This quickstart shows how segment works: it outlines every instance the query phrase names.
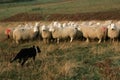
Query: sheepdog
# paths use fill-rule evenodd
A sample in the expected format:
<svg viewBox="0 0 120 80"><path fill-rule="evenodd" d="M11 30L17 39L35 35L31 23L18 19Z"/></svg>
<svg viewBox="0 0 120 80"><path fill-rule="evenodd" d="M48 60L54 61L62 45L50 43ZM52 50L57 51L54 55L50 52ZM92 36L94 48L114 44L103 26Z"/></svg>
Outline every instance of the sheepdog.
<svg viewBox="0 0 120 80"><path fill-rule="evenodd" d="M22 67L26 61L30 58L33 58L33 61L35 61L36 54L41 52L40 48L37 46L32 45L34 46L29 48L24 48L19 51L15 57L16 58L14 58L9 62L11 63L16 60L19 60L19 64L20 62Z"/></svg>

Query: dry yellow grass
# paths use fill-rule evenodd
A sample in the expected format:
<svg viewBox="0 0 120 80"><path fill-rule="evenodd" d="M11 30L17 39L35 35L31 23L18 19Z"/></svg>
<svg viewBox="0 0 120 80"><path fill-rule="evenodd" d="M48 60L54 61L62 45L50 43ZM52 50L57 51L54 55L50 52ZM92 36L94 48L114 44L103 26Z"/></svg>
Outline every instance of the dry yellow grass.
<svg viewBox="0 0 120 80"><path fill-rule="evenodd" d="M98 44L97 43L97 42L86 43L83 41L77 40L73 41L73 43L66 42L62 42L59 44L52 43L48 44L44 44L43 42L39 40L35 41L31 41L28 43L26 42L19 45L16 45L9 40L3 41L5 37L4 34L4 30L8 27L13 27L12 25L16 26L17 25L22 23L24 22L9 23L11 22L7 23L1 23L0 26L0 34L1 32L0 41L0 66L0 80L14 80L18 79L25 80L68 80L85 80L83 79L91 80L95 80L93 79L99 80L104 79L102 80L111 79L116 80L120 78L119 76L120 68L119 70L120 62L119 64L120 58L120 50L119 48L120 44L119 42L111 43L109 41L104 43ZM18 63L17 61L11 64L10 62L9 64L10 59L14 57L19 50L24 47L29 47L33 45L38 45L41 49L42 52L41 53L37 55L35 62L34 64L32 61L32 59L28 60L23 68ZM40 23L44 23L46 22L42 22ZM35 23L33 22L32 22L33 24Z"/></svg>

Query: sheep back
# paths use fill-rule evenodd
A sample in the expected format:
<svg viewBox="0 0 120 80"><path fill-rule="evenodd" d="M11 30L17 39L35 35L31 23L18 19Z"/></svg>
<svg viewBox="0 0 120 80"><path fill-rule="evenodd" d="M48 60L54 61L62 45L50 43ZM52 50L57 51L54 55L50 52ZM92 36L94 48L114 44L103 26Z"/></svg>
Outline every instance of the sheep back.
<svg viewBox="0 0 120 80"><path fill-rule="evenodd" d="M33 30L32 29L26 30L28 29L16 29L15 31L14 29L13 35L13 39L17 42L15 43L19 43L19 41L24 40L30 40L34 39L38 32L33 32Z"/></svg>

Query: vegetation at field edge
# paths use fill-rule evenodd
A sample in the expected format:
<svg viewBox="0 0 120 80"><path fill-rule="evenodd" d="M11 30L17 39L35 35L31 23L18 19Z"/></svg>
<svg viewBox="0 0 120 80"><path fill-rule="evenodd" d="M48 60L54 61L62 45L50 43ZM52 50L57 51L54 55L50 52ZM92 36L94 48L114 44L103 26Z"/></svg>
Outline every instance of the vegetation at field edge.
<svg viewBox="0 0 120 80"><path fill-rule="evenodd" d="M45 45L42 41L33 41L31 42L18 45L18 46L13 44L15 43L10 43L9 40L1 43L0 44L0 54L1 52L0 62L1 66L0 67L1 72L0 73L0 79L3 80L7 79L12 80L17 80L15 79L24 80L48 80L86 80L84 79L91 80L110 80L110 79L114 80L118 80L120 77L120 67L119 69L120 63L120 54L119 46L120 44L116 42L117 43L109 43L109 42L98 44L95 42L94 42L87 44L85 42L81 41L74 41L74 42L70 44L69 42L62 42L59 44L53 44L53 43ZM12 59L21 48L25 47L29 47L33 45L38 45L41 49L42 52L39 54L37 56L35 63L33 63L32 59L28 60L28 62L22 67L19 65L17 61L11 64L10 62L9 64L10 59Z"/></svg>
<svg viewBox="0 0 120 80"><path fill-rule="evenodd" d="M41 15L46 14L70 14L79 13L94 12L100 12L115 11L117 10L118 12L120 9L120 1L118 0L65 0L67 1L61 0L49 0L45 1L41 0L34 0L36 1L32 0L34 1L23 2L17 3L18 2L14 3L10 3L0 4L0 20L4 19L17 14L24 13L40 13Z"/></svg>

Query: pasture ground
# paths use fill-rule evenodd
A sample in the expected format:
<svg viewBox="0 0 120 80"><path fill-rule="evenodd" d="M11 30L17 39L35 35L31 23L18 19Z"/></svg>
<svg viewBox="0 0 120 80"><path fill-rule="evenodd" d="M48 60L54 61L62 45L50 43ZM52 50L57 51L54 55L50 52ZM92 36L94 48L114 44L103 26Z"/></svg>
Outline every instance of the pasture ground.
<svg viewBox="0 0 120 80"><path fill-rule="evenodd" d="M120 20L120 11L118 10L114 11L110 11L102 12L95 12L81 13L67 14L58 14L60 13L56 14L48 14L34 13L21 13L11 16L11 17L0 20L2 22L14 22L29 21L42 21L40 20L45 21L80 21L95 20L103 20L101 21L108 20Z"/></svg>
<svg viewBox="0 0 120 80"><path fill-rule="evenodd" d="M35 0L29 1L29 0L25 2L20 2L8 3L7 2L3 4L1 2L0 5L0 21L28 21L49 20L47 21L52 20L100 20L98 19L103 20L110 19L115 20L115 19L119 20L120 18L120 0L44 0L46 1L40 0ZM13 0L9 0L11 1Z"/></svg>
<svg viewBox="0 0 120 80"><path fill-rule="evenodd" d="M71 43L67 42L62 42L59 44L52 43L48 44L44 44L43 42L39 40L26 42L19 45L15 45L15 43L11 40L6 40L6 38L4 34L4 30L8 27L15 27L19 24L29 21L32 21L32 23L36 21L52 21L56 20L61 21L72 20L70 21L91 20L120 20L120 0L34 0L30 1L24 2L8 3L0 4L0 80L119 80L120 78L120 42L110 43L110 41L104 42L98 45L96 41L94 41L90 43L86 43L83 41L79 40L75 40ZM32 46L33 45L38 45L41 49L41 53L37 55L35 62L34 64L31 59L27 61L23 68L19 65L17 61L11 64L9 61L12 59L21 48L28 47Z"/></svg>
<svg viewBox="0 0 120 80"><path fill-rule="evenodd" d="M32 41L20 44L21 45L16 45L11 41L13 40L7 40L5 39L4 30L8 27L14 27L19 24L21 23L19 22L5 22L1 23L0 24L0 56L0 80L119 80L120 78L120 42L111 43L108 41L104 43L104 42L100 44L97 44L96 40L90 43L85 43L84 41L78 40L73 41L73 43L66 42L62 42L59 44L52 43L48 44L45 44L41 41L40 40ZM42 52L41 53L37 55L35 63L33 63L31 59L22 67L19 65L17 61L11 64L10 62L9 64L10 59L12 59L21 48L25 47L29 47L33 45L38 45L41 49Z"/></svg>

